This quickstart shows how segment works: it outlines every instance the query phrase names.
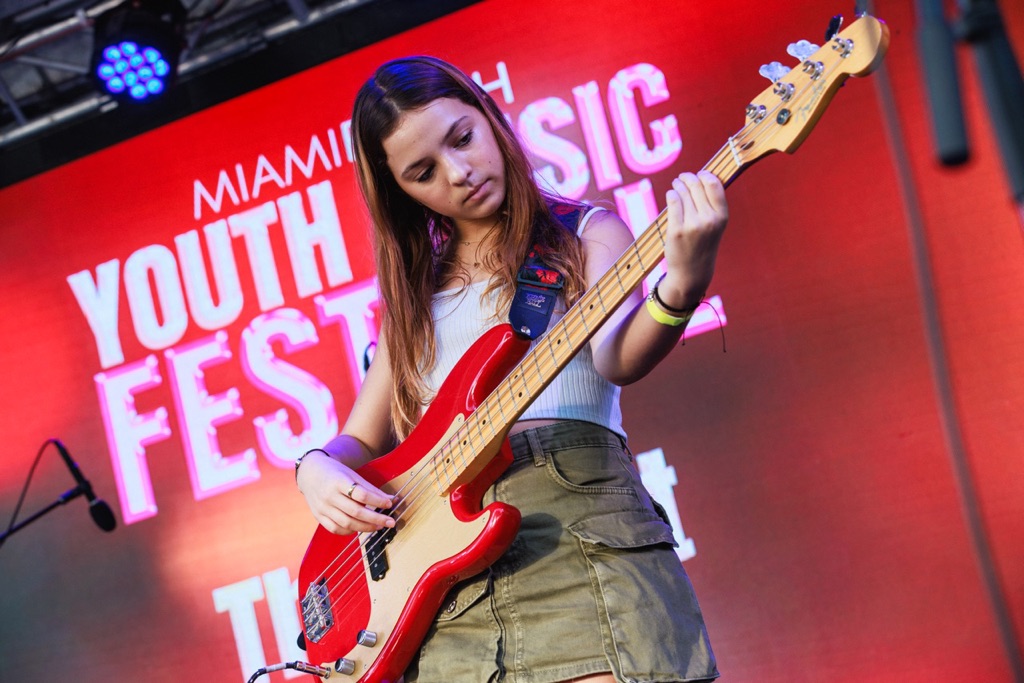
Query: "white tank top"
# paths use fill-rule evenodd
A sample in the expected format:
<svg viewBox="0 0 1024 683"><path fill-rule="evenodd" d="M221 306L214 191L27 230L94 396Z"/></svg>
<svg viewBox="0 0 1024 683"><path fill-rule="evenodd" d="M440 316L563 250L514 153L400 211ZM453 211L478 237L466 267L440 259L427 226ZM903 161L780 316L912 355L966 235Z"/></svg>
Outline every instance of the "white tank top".
<svg viewBox="0 0 1024 683"><path fill-rule="evenodd" d="M543 419L580 420L599 424L625 437L619 400L621 388L609 382L597 372L593 364L592 351L588 342L528 408L520 420ZM444 379L472 343L491 327L507 321L507 317L499 318L495 312L497 292L484 296L488 282L484 281L453 290L436 293L433 298L432 308L437 346L437 363L423 376L429 390L428 399L432 400ZM560 297L551 318L549 328L560 320L567 310ZM580 233L589 219L598 208L584 215L579 228Z"/></svg>

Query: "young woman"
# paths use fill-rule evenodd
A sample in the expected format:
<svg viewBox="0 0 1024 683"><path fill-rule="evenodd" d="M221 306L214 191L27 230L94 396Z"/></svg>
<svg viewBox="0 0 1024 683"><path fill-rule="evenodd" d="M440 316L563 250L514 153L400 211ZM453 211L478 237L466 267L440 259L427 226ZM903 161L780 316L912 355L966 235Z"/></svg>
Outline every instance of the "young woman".
<svg viewBox="0 0 1024 683"><path fill-rule="evenodd" d="M663 512L644 490L622 429L618 387L643 378L678 343L686 321L708 288L728 214L722 185L712 174L680 174L667 194L669 218L665 248L666 274L646 302L636 291L510 430L514 463L489 490L484 504L498 499L518 507L524 519L512 547L489 570L454 587L406 676L407 683L479 683L499 680L540 682L709 681L719 676L692 588L672 547L672 534ZM385 63L358 93L351 123L360 184L374 225L383 317L379 347L341 434L324 447L302 456L297 482L319 524L334 533L370 532L395 523L374 509L390 507L390 498L354 471L408 436L457 358L483 331L506 319L519 271L533 245L541 246L546 266L562 272L566 284L552 323L633 243L629 229L615 214L563 201L539 189L525 154L501 111L481 88L453 66L429 57L413 57ZM558 216L581 216L568 230Z"/></svg>

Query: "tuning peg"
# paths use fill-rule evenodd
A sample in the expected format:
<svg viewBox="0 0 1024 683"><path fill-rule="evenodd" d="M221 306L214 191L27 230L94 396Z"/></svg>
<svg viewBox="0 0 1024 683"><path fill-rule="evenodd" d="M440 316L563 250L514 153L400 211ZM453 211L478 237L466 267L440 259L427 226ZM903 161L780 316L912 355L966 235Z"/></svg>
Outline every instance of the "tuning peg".
<svg viewBox="0 0 1024 683"><path fill-rule="evenodd" d="M758 73L772 82L776 83L790 72L790 68L783 65L777 61L761 66Z"/></svg>
<svg viewBox="0 0 1024 683"><path fill-rule="evenodd" d="M801 40L795 43L791 43L787 48L787 53L802 63L819 50L820 46L805 40Z"/></svg>

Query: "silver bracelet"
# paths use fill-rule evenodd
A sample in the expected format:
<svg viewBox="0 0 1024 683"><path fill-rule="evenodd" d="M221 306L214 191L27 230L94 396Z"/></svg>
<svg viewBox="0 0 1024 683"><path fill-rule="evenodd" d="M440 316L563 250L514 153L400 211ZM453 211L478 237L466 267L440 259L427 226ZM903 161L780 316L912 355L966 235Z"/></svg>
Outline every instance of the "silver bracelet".
<svg viewBox="0 0 1024 683"><path fill-rule="evenodd" d="M299 468L304 458L311 453L317 452L322 453L328 457L333 457L326 450L319 448L315 448L309 450L297 457L294 462L296 482Z"/></svg>

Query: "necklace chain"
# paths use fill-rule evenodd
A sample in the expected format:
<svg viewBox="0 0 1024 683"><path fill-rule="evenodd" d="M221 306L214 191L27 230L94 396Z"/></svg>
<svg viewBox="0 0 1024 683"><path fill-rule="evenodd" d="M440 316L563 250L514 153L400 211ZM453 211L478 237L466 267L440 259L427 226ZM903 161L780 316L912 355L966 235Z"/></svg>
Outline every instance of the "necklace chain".
<svg viewBox="0 0 1024 683"><path fill-rule="evenodd" d="M486 235L480 239L474 241L462 240L460 239L456 242L465 247L469 247L475 245L479 245L487 239L487 235ZM474 254L474 260L472 263L472 268L479 268L481 264L478 254L479 250L479 246ZM459 258L459 261L464 264L464 267L469 265L469 261Z"/></svg>

